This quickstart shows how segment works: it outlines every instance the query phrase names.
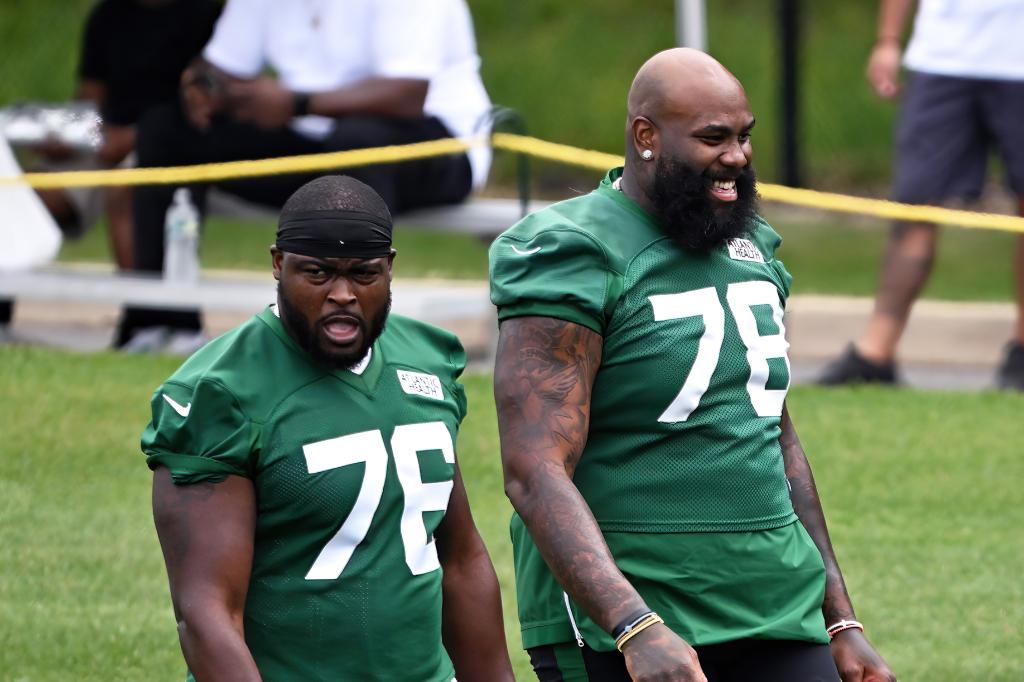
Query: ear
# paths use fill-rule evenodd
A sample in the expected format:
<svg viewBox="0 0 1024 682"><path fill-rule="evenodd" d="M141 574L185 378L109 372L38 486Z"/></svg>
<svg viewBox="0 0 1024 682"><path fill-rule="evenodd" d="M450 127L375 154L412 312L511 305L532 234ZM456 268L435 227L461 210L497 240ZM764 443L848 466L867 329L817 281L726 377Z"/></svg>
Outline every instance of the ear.
<svg viewBox="0 0 1024 682"><path fill-rule="evenodd" d="M273 275L276 280L280 281L281 277L281 273L283 265L284 253L275 246L271 246L270 251L272 258L272 263Z"/></svg>
<svg viewBox="0 0 1024 682"><path fill-rule="evenodd" d="M630 125L632 136L632 142L636 156L639 157L644 150L651 150L656 156L658 155L659 137L658 130L655 124L647 118L643 116L637 116L631 121Z"/></svg>
<svg viewBox="0 0 1024 682"><path fill-rule="evenodd" d="M392 275L393 265L394 260L398 252L392 248L388 256L387 265L387 271L389 279L390 279Z"/></svg>

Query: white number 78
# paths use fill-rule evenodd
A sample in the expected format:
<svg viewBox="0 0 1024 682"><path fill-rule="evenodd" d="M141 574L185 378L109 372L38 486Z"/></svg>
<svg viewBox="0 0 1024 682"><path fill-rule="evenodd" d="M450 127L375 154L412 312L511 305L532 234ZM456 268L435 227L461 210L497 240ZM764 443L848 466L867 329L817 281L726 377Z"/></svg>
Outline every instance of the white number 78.
<svg viewBox="0 0 1024 682"><path fill-rule="evenodd" d="M768 281L750 281L730 284L726 291L726 299L743 343L747 349L746 357L751 371L746 387L756 414L763 417L780 416L788 387L772 391L766 388L769 377L769 358L783 358L789 374L788 344L783 323L783 312L776 287ZM704 328L694 363L679 393L657 420L666 423L685 422L698 405L708 387L719 360L724 334L725 315L715 287L708 287L688 292L649 296L655 320L662 321L697 316L703 317ZM752 308L755 304L771 306L773 320L779 331L769 335L760 335Z"/></svg>

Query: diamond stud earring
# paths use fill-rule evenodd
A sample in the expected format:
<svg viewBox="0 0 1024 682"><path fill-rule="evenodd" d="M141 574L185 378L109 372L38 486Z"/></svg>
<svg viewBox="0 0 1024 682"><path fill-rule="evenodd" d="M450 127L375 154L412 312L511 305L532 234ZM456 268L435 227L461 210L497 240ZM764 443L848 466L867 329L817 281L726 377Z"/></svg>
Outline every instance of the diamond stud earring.
<svg viewBox="0 0 1024 682"><path fill-rule="evenodd" d="M651 161L653 158L653 151L649 149L645 149L641 154L641 158L645 161Z"/></svg>

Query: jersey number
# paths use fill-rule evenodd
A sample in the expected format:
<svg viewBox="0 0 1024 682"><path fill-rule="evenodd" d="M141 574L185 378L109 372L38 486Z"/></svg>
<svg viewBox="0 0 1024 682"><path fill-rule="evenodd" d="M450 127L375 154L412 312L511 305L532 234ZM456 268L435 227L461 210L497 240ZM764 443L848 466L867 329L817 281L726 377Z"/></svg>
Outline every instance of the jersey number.
<svg viewBox="0 0 1024 682"><path fill-rule="evenodd" d="M382 496L387 472L388 453L380 429L338 437L305 445L303 449L309 474L313 474L361 462L365 464L365 472L354 506L340 528L321 551L306 576L307 580L337 579L341 575L355 550L366 536ZM445 511L453 485L452 481L425 483L421 480L418 452L440 449L447 464L454 464L455 458L451 435L441 421L396 426L390 442L398 478L403 490L405 502L400 526L406 562L414 576L440 569L434 538L427 538L423 521L423 513L429 511Z"/></svg>
<svg viewBox="0 0 1024 682"><path fill-rule="evenodd" d="M783 315L776 286L766 281L750 281L730 284L726 291L726 299L742 340L747 350L746 357L751 370L746 388L756 415L763 417L781 416L787 389L771 390L766 388L769 377L769 359L782 358L785 362L788 374L790 366L787 352L789 345L784 336ZM710 382L718 363L724 335L725 313L714 286L687 292L649 296L656 322L698 316L703 318L704 327L694 363L679 393L659 418L660 423L685 422L698 405ZM754 305L767 305L771 307L773 320L779 331L775 334L761 336L752 309Z"/></svg>

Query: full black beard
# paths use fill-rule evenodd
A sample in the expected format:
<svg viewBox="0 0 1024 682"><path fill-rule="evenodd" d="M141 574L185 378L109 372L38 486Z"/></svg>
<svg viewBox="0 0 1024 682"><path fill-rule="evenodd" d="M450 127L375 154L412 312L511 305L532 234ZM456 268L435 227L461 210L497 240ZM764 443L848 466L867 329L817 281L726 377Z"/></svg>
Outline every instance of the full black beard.
<svg viewBox="0 0 1024 682"><path fill-rule="evenodd" d="M738 195L736 201L716 208L708 194L715 176L695 171L682 162L661 157L657 163L652 191L650 196L665 233L683 250L699 253L706 253L732 239L748 235L753 227L757 209L756 177L752 166L745 167L735 179ZM728 179L723 175L716 179Z"/></svg>
<svg viewBox="0 0 1024 682"><path fill-rule="evenodd" d="M384 330L391 307L392 297L389 289L387 303L369 324L364 320L358 321L365 341L360 346L349 352L341 352L336 349L321 345L319 340L323 337L322 328L324 320L318 320L311 326L291 303L285 290L280 281L277 285L280 317L286 329L299 346L309 354L315 363L332 370L347 370L357 365L366 355L369 349Z"/></svg>

